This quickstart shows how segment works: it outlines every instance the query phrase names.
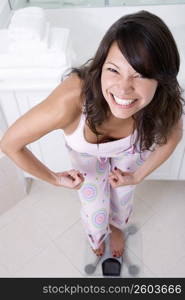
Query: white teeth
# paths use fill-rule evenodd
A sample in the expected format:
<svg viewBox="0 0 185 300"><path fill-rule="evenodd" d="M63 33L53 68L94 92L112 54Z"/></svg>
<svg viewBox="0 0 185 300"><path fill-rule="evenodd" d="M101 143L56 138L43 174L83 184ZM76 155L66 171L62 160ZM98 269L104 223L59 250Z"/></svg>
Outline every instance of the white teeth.
<svg viewBox="0 0 185 300"><path fill-rule="evenodd" d="M135 99L121 99L117 97L114 95L113 96L114 98L116 103L122 105L128 105L135 101Z"/></svg>

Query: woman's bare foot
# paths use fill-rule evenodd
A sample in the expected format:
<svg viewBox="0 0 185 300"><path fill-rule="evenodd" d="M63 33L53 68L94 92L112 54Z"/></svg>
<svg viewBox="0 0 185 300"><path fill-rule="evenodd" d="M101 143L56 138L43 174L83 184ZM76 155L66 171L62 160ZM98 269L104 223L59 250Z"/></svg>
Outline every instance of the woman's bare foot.
<svg viewBox="0 0 185 300"><path fill-rule="evenodd" d="M110 228L112 232L110 234L110 248L113 256L115 257L119 257L123 255L124 249L124 239L123 232L119 229L110 224Z"/></svg>
<svg viewBox="0 0 185 300"><path fill-rule="evenodd" d="M104 254L105 246L104 242L98 247L100 248L94 249L92 247L93 252L98 256L102 256Z"/></svg>

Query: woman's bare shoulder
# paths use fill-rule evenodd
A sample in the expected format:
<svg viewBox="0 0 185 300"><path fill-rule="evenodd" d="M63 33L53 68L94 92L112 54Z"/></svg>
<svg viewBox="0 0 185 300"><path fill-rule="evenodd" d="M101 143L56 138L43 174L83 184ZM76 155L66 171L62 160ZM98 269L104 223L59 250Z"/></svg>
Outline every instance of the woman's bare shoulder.
<svg viewBox="0 0 185 300"><path fill-rule="evenodd" d="M60 84L48 97L48 102L50 102L54 107L55 111L57 111L59 115L59 119L58 126L59 128L64 129L69 126L72 123L78 118L82 111L82 104L83 106L81 93L82 91L82 81L76 74L72 74Z"/></svg>

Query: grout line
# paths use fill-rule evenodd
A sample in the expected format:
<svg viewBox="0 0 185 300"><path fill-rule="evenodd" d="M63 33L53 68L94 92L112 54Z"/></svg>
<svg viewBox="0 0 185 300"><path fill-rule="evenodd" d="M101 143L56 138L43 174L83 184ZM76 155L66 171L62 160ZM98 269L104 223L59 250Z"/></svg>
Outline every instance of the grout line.
<svg viewBox="0 0 185 300"><path fill-rule="evenodd" d="M68 225L70 226L63 231L63 232L58 235L59 236L57 236L53 238L55 239L51 238L53 242L54 241L59 238L64 234L68 232L70 229L80 221L80 218L78 218L75 222L70 225Z"/></svg>
<svg viewBox="0 0 185 300"><path fill-rule="evenodd" d="M14 273L13 271L13 276L20 271L34 259L48 248L52 245L47 245L47 246L39 251L37 251L39 252L35 254L31 257L20 267L18 267L15 271Z"/></svg>
<svg viewBox="0 0 185 300"><path fill-rule="evenodd" d="M0 267L1 267L5 270L8 275L8 276L5 277L11 277L11 272L9 271L7 266L1 263L0 262ZM4 278L4 276L0 276L0 278Z"/></svg>
<svg viewBox="0 0 185 300"><path fill-rule="evenodd" d="M81 275L83 275L79 269L78 268L78 267L73 264L69 256L67 255L66 254L60 247L60 245L59 247L55 240L53 240L53 243L56 248L61 252L70 263Z"/></svg>

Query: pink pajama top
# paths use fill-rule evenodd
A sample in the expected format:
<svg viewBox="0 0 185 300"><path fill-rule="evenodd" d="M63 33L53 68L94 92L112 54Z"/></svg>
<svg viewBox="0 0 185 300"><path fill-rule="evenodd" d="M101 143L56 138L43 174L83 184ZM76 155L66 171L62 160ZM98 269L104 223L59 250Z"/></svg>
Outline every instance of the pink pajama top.
<svg viewBox="0 0 185 300"><path fill-rule="evenodd" d="M133 149L134 149L133 144L137 135L137 130L135 130L133 134L124 138L117 140L104 143L96 144L90 143L86 141L84 134L84 128L85 124L86 116L83 112L81 115L80 121L77 128L76 129L72 134L68 135L67 135L63 132L64 133L64 137L67 145L74 150L81 153L86 153L95 156L99 157L97 158L104 157L106 158L111 157L117 157L117 156L125 151L129 152L134 154Z"/></svg>

